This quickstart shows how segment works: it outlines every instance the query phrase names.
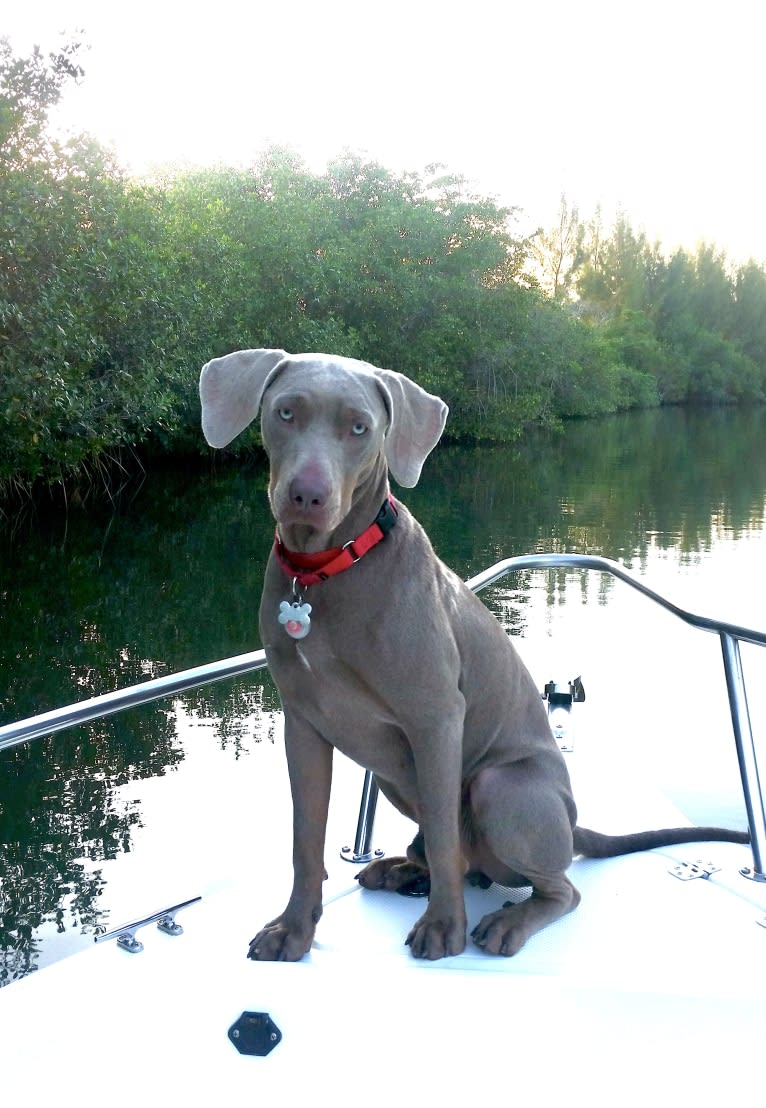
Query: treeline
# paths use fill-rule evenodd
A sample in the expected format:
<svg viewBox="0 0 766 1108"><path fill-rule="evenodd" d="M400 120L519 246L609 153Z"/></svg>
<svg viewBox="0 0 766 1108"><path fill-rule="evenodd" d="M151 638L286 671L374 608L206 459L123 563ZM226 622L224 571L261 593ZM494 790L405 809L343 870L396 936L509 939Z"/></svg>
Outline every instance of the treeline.
<svg viewBox="0 0 766 1108"><path fill-rule="evenodd" d="M405 372L449 401L451 437L480 441L511 441L529 424L665 403L762 401L766 395L766 275L754 263L732 274L717 251L703 247L694 258L680 251L667 260L623 219L607 234L595 222L586 228L564 204L558 232L522 240L513 233L514 212L469 192L463 180L431 168L421 173L396 174L374 162L344 153L321 174L312 173L290 152L274 148L248 169L223 168L180 172L150 181L129 180L103 148L83 137L60 143L52 137L46 121L66 82L82 77L75 44L56 55L15 58L6 42L0 46L0 486L88 474L133 450L201 450L196 378L206 359L245 345L343 353Z"/></svg>
<svg viewBox="0 0 766 1108"><path fill-rule="evenodd" d="M650 243L643 232L636 233L624 215L606 235L599 216L586 223L580 220L578 212L562 198L555 229L537 234L531 249L543 287L556 302L569 305L611 345L616 358L640 373L649 373L655 380L659 403L715 404L761 402L766 398L766 272L753 261L732 270L727 264L725 254L709 244L701 244L693 255L680 248L667 258L658 243Z"/></svg>

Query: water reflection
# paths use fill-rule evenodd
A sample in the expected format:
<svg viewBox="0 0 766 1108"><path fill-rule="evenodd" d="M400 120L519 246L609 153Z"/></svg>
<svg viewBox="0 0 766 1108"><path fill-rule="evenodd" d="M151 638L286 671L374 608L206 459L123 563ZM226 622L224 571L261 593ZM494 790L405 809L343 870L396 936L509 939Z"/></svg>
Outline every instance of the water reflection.
<svg viewBox="0 0 766 1108"><path fill-rule="evenodd" d="M260 582L273 531L266 501L266 473L256 462L210 472L168 471L154 475L117 511L91 515L43 513L34 526L6 537L0 555L0 722L8 721L166 672L255 649ZM510 554L554 550L601 554L655 575L667 563L670 578L725 541L743 559L751 539L763 535L766 464L764 411L664 411L570 424L560 436L533 436L516 450L443 447L429 461L420 486L401 494L429 531L438 553L465 577ZM177 723L178 713L205 725L204 736L231 763L275 742L279 704L268 676L198 689L174 705L151 706L84 727L0 756L0 966L0 981L10 980L32 969L39 958L39 926L91 934L107 914L101 906L107 864L130 851L142 824L142 783L172 772L188 757ZM533 666L539 665L543 679L568 680L586 664L602 667L604 686L624 680L617 668L627 660L633 674L647 663L634 635L635 656L597 663L591 647L611 641L628 609L615 601L612 579L560 570L536 576L525 572L486 595L488 602L511 632L524 635ZM576 629L577 656L560 658L561 672L547 672L552 633L564 613ZM638 727L641 713L634 699L629 714Z"/></svg>
<svg viewBox="0 0 766 1108"><path fill-rule="evenodd" d="M405 497L430 531L441 540L440 553L462 572L473 572L500 555L555 550L599 554L642 566L651 547L678 551L684 557L709 548L713 536L723 528L735 537L763 523L766 458L763 442L766 414L760 409L747 412L666 410L570 423L560 436L532 436L518 451L442 449L429 461L426 481Z"/></svg>

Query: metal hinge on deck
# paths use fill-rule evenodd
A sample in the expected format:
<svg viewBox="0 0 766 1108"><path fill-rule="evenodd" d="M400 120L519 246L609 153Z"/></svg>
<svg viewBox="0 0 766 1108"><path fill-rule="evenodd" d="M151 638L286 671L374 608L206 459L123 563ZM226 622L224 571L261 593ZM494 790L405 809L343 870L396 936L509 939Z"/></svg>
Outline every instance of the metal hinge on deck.
<svg viewBox="0 0 766 1108"><path fill-rule="evenodd" d="M689 863L682 862L669 868L668 872L680 880L689 881L696 879L708 879L714 873L720 871L721 867L711 863L705 863L699 860L695 862ZM766 915L756 918L756 921L761 927L766 928Z"/></svg>
<svg viewBox="0 0 766 1108"><path fill-rule="evenodd" d="M687 881L698 879L707 879L714 873L719 871L721 867L714 864L714 863L698 860L690 863L682 862L670 867L668 872L680 880Z"/></svg>

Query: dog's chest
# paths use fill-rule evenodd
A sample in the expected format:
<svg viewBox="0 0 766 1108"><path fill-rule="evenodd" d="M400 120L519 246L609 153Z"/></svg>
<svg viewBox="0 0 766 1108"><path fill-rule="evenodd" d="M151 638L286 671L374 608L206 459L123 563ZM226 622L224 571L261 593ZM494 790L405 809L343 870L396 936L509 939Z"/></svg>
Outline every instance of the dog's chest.
<svg viewBox="0 0 766 1108"><path fill-rule="evenodd" d="M374 671L362 673L354 661L354 650L350 643L344 648L324 635L321 628L312 629L310 635L299 641L281 641L268 649L269 665L285 705L293 705L304 715L331 720L353 717L375 719L390 715L385 707L381 685Z"/></svg>
<svg viewBox="0 0 766 1108"><path fill-rule="evenodd" d="M299 642L281 643L269 652L269 664L285 708L292 708L307 720L326 741L357 762L388 774L396 772L412 760L409 744L390 704L384 677L373 672L362 672L354 663L354 649L335 649L312 630L311 635Z"/></svg>

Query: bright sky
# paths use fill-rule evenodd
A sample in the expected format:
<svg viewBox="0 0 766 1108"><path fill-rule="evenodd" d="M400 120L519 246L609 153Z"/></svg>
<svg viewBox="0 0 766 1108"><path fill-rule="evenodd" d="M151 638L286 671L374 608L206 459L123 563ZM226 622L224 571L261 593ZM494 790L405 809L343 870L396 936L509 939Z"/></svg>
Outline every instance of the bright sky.
<svg viewBox="0 0 766 1108"><path fill-rule="evenodd" d="M4 0L0 30L21 53L36 43L49 49L81 28L90 49L83 59L86 79L66 95L65 113L68 124L114 146L121 164L138 172L159 161L248 163L269 141L291 145L317 170L347 146L396 169L420 170L433 161L467 177L478 192L524 209L519 231L553 225L561 192L588 218L599 203L609 224L620 206L635 226L660 239L666 252L680 244L692 249L701 238L713 242L733 260L766 262L764 43L766 39L766 6L762 0L389 0L222 0L196 5L189 0Z"/></svg>

